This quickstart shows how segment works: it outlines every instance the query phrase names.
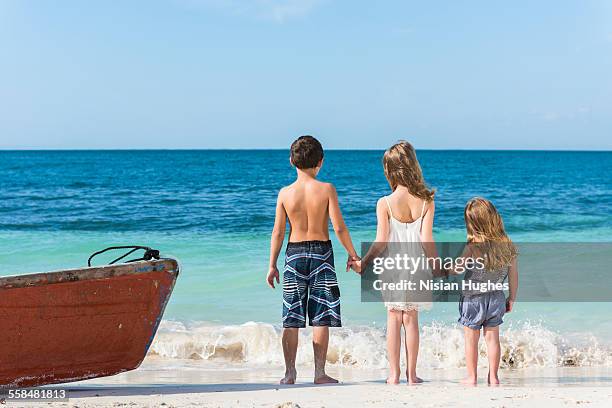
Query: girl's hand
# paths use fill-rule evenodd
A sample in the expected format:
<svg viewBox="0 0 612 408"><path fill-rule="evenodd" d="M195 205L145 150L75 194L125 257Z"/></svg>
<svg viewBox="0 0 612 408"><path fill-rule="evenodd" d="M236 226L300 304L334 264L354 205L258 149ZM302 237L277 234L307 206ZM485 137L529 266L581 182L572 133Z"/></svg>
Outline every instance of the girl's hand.
<svg viewBox="0 0 612 408"><path fill-rule="evenodd" d="M277 284L280 283L279 278L279 272L276 266L271 266L267 275L266 280L269 286L274 289L275 288L274 281L275 279Z"/></svg>
<svg viewBox="0 0 612 408"><path fill-rule="evenodd" d="M351 268L357 273L361 275L362 271L361 265L362 267L362 262L361 260L357 260L352 263Z"/></svg>
<svg viewBox="0 0 612 408"><path fill-rule="evenodd" d="M506 303L506 313L508 313L512 312L513 308L514 300L507 298Z"/></svg>
<svg viewBox="0 0 612 408"><path fill-rule="evenodd" d="M440 268L439 265L435 265L432 271L433 276L437 278L448 278L454 271L448 268L444 267Z"/></svg>

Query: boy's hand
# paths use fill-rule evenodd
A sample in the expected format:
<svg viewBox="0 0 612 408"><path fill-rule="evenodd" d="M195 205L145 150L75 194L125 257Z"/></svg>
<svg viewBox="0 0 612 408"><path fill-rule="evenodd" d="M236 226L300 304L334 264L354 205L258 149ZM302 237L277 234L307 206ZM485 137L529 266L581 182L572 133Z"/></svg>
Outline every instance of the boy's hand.
<svg viewBox="0 0 612 408"><path fill-rule="evenodd" d="M513 309L514 300L507 298L506 303L506 313L510 313Z"/></svg>
<svg viewBox="0 0 612 408"><path fill-rule="evenodd" d="M354 256L349 255L347 261L346 271L348 272L351 269L355 270L356 271L354 272L360 273L361 269L361 260L358 256L354 255ZM359 271L356 270L356 266L355 266L358 261L359 265Z"/></svg>
<svg viewBox="0 0 612 408"><path fill-rule="evenodd" d="M277 284L280 283L279 278L279 272L276 266L275 266L270 267L270 268L266 279L269 286L274 289L275 288L274 281L275 279Z"/></svg>
<svg viewBox="0 0 612 408"><path fill-rule="evenodd" d="M353 255L352 257L349 253L346 264L346 272L348 272L350 270L352 262L353 262Z"/></svg>

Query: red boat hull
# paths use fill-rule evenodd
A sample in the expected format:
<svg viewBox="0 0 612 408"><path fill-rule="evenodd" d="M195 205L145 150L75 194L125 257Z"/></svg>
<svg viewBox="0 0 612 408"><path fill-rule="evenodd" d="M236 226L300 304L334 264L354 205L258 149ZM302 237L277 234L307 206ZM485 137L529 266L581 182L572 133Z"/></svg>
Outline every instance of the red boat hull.
<svg viewBox="0 0 612 408"><path fill-rule="evenodd" d="M0 278L0 315L2 344L0 348L0 387L22 387L67 382L112 375L137 368L143 360L152 341L172 291L178 272L178 264L173 260L154 261L4 278Z"/></svg>

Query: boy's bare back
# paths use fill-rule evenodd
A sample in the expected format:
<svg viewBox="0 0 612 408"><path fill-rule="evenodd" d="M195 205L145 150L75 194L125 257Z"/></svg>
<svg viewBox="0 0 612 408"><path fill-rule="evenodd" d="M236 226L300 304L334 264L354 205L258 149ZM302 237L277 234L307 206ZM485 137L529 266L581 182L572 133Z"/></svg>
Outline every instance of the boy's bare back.
<svg viewBox="0 0 612 408"><path fill-rule="evenodd" d="M338 239L348 254L347 269L353 261L359 259L353 245L339 206L337 192L332 184L320 182L316 178L323 164L323 150L321 144L313 136L302 136L291 144L290 162L296 169L296 181L279 192L276 205L274 226L271 236L269 270L266 279L269 286L274 288L274 282L279 283L280 274L277 267L277 261L285 236L287 219L290 225L289 244L297 243L316 246L320 249L330 247L325 253L326 257L331 254L331 245L328 228L330 221ZM324 243L315 241L325 241Z"/></svg>
<svg viewBox="0 0 612 408"><path fill-rule="evenodd" d="M279 194L279 198L286 212L290 224L290 228L289 242L311 241L314 240L325 241L329 240L329 209L330 199L335 193L334 187L328 183L321 182L313 178L305 180L297 180L292 184L282 189Z"/></svg>

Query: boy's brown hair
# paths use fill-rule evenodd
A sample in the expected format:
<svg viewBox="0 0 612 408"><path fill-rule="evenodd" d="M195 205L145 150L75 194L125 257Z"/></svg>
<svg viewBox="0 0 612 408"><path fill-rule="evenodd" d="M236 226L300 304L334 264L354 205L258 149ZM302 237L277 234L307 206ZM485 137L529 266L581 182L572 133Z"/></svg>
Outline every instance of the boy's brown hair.
<svg viewBox="0 0 612 408"><path fill-rule="evenodd" d="M299 169L316 168L323 158L324 155L321 143L315 138L309 135L301 136L292 143L290 150L290 158L293 165Z"/></svg>

